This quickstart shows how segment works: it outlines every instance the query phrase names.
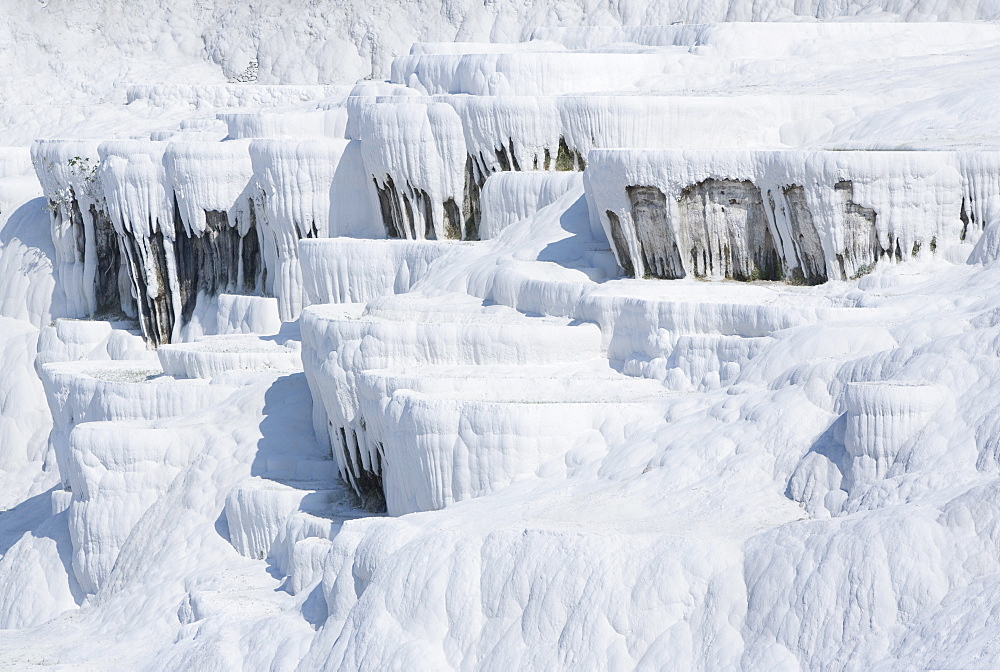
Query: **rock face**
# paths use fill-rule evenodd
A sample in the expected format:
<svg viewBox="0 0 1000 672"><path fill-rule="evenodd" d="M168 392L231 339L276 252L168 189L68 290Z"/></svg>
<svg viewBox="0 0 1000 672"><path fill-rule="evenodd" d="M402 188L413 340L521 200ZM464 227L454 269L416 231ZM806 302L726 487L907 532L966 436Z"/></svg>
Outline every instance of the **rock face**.
<svg viewBox="0 0 1000 672"><path fill-rule="evenodd" d="M995 197L973 192L998 159L994 152L886 152L601 150L592 152L584 176L594 227L603 229L622 268L631 276L673 279L689 276L726 278L740 281L773 280L812 285L832 279L855 279L872 271L880 261L900 262L950 246L958 256L964 244L977 241L984 231L967 211L977 208L992 212Z"/></svg>
<svg viewBox="0 0 1000 672"><path fill-rule="evenodd" d="M933 386L907 385L880 382L876 383L854 383L848 387L845 397L847 412L847 422L844 441L847 453L852 460L849 470L851 487L861 487L872 484L886 477L906 444L915 438L945 401L940 389Z"/></svg>
<svg viewBox="0 0 1000 672"><path fill-rule="evenodd" d="M852 181L838 181L834 186L835 191L842 203L845 246L843 252L836 256L841 277L855 278L869 271L876 262L888 254L893 254L891 242L888 250L881 247L876 224L877 214L873 209L862 206L853 201L854 191ZM897 261L903 257L897 242L895 246Z"/></svg>
<svg viewBox="0 0 1000 672"><path fill-rule="evenodd" d="M570 160L564 136L559 136L556 158L522 171L513 142L497 151L498 162L489 168L464 138L463 121L446 103L435 107L405 105L369 106L357 122L366 140L186 142L120 142L102 144L88 174L81 173L84 159L66 154L95 148L53 141L36 147L36 166L47 187L67 273L81 273L83 292L76 314L91 316L104 311L138 314L144 332L154 344L174 341L194 318L199 301L210 301L223 292L277 296L282 319L293 319L304 306L297 248L298 240L344 234L417 240L478 239L481 222L481 192L491 171L537 173L582 168L582 161ZM961 231L952 224L937 232L909 231L899 219L908 208L923 207L921 197L947 201L934 183L908 197L867 184L863 193L886 201L872 208L856 202L855 181L841 179L826 187L805 188L796 183L771 186L769 175L779 169L798 179L817 174L856 174L868 184L872 161L859 152L858 159L808 154L757 154L751 179L705 179L681 186L625 184L626 211L603 207L608 239L624 270L653 278L719 278L816 284L830 277L853 278L867 273L882 258L901 260L944 242L974 241L979 232L972 195L962 197ZM599 209L609 179L620 180L646 161L652 170L665 170L688 155L637 150L594 153L597 165L584 172L587 196ZM339 212L346 208L362 221L377 202L384 228L381 232ZM959 155L938 155L917 163L916 180L936 162L969 163ZM615 161L630 154L645 157L638 163L611 168ZM365 172L374 176L370 194L358 193ZM711 155L692 156L689 167L718 160ZM362 161L356 157L351 142L360 142ZM524 213L545 203L539 196ZM420 128L428 137L410 136Z"/></svg>
<svg viewBox="0 0 1000 672"><path fill-rule="evenodd" d="M742 281L759 280L778 280L782 279L781 266L765 213L759 189L751 182L708 180L682 190L678 206L683 223L680 246L690 255L690 264L696 277L723 277Z"/></svg>
<svg viewBox="0 0 1000 672"><path fill-rule="evenodd" d="M668 224L666 197L663 192L654 187L629 186L627 190L632 209L632 217L636 230L636 237L640 241L643 258L643 265L656 277L668 279L684 278L686 274L681 260L674 229ZM621 223L615 214L615 219L611 224L611 241L618 250L625 251L624 236L621 230ZM621 253L621 258L627 259L621 262L634 272L635 264ZM694 247L691 254L695 254Z"/></svg>
<svg viewBox="0 0 1000 672"><path fill-rule="evenodd" d="M117 315L138 317L143 332L154 345L177 340L195 317L199 302L213 302L222 293L278 297L279 311L284 320L295 319L302 307L302 282L296 247L299 239L330 235L331 196L358 197L349 190L357 181L347 140L324 140L308 142L234 140L218 143L116 141L102 144L71 141L44 141L35 145L35 166L51 203L53 231L66 273L79 275L79 300L69 308L74 316ZM370 212L362 196L361 205L345 204L335 219L335 234L365 232L365 225L350 222L350 216Z"/></svg>
<svg viewBox="0 0 1000 672"><path fill-rule="evenodd" d="M828 277L822 243L817 230L813 216L807 205L804 188L798 185L790 185L782 191L788 206L788 215L790 223L791 244L795 253L795 261L803 282L810 285L819 284L826 281ZM769 204L773 213L775 206L769 196ZM847 269L841 269L841 274L845 273Z"/></svg>

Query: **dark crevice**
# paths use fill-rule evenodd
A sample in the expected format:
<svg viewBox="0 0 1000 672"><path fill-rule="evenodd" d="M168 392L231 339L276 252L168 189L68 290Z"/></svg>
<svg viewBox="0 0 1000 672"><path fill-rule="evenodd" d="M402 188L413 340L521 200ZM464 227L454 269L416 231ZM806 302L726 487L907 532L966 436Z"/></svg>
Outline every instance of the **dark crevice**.
<svg viewBox="0 0 1000 672"><path fill-rule="evenodd" d="M505 148L501 147L501 148L495 150L495 154L502 171L511 171L511 165L508 159Z"/></svg>
<svg viewBox="0 0 1000 672"><path fill-rule="evenodd" d="M454 199L447 199L444 204L445 221L446 237L450 239L462 239L462 220L461 213L457 204Z"/></svg>
<svg viewBox="0 0 1000 672"><path fill-rule="evenodd" d="M71 208L70 212L71 222L71 227L73 231L75 245L76 261L83 262L86 257L86 231L84 226L82 214L77 199L71 195ZM72 188L69 192L72 194Z"/></svg>
<svg viewBox="0 0 1000 672"><path fill-rule="evenodd" d="M966 199L963 197L961 204L960 214L959 218L963 225L960 236L960 241L965 241L969 230L970 218L967 212L966 205Z"/></svg>
<svg viewBox="0 0 1000 672"><path fill-rule="evenodd" d="M509 139L509 153L511 166L514 171L521 171L521 169L515 153L512 139Z"/></svg>
<svg viewBox="0 0 1000 672"><path fill-rule="evenodd" d="M481 216L480 195L486 176L476 160L471 156L467 156L465 176L464 194L462 210L462 218L464 222L464 240L478 240Z"/></svg>
<svg viewBox="0 0 1000 672"><path fill-rule="evenodd" d="M564 137L560 137L559 142L555 165L556 171L581 171L585 169L586 163L581 153L575 150L570 149Z"/></svg>
<svg viewBox="0 0 1000 672"><path fill-rule="evenodd" d="M121 247L118 236L107 214L92 204L88 210L94 227L96 259L95 291L97 315L116 317L123 314L125 303L122 299L120 275L122 266Z"/></svg>
<svg viewBox="0 0 1000 672"><path fill-rule="evenodd" d="M403 216L397 199L395 186L391 176L386 176L385 185L380 185L377 179L373 179L377 190L383 223L389 238L405 238L404 229L402 228Z"/></svg>
<svg viewBox="0 0 1000 672"><path fill-rule="evenodd" d="M364 461L360 453L361 439L353 429L339 427L335 431L341 454L341 463L347 466L341 472L342 477L359 499L363 507L370 511L384 512L386 508L384 491L382 479L381 446L377 446L377 450L372 458L374 462L370 469L363 466Z"/></svg>

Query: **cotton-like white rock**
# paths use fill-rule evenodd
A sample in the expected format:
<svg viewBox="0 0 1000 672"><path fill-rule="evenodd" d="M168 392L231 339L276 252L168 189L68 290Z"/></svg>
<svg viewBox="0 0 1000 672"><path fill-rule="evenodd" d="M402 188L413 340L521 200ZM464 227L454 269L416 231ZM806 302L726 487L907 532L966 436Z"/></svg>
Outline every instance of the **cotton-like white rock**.
<svg viewBox="0 0 1000 672"><path fill-rule="evenodd" d="M381 296L407 292L428 273L431 266L441 257L461 255L470 248L467 243L448 241L370 240L341 237L337 238L304 240L299 243L299 256L303 271L304 294L308 304L345 303L363 303Z"/></svg>
<svg viewBox="0 0 1000 672"><path fill-rule="evenodd" d="M534 214L537 210L550 204L572 188L580 184L581 176L577 173L500 172L486 179L480 197L481 221L479 234L481 239L495 238L506 226Z"/></svg>
<svg viewBox="0 0 1000 672"><path fill-rule="evenodd" d="M166 344L157 349L157 354L165 374L179 378L190 378L211 379L223 372L237 370L297 370L302 366L298 351L271 340L263 339L255 335L217 335L205 337L195 343Z"/></svg>
<svg viewBox="0 0 1000 672"><path fill-rule="evenodd" d="M715 1L577 3L323 4L93 1L90 13L46 2L12 4L0 25L6 66L1 81L0 154L0 660L17 669L41 665L138 669L882 669L995 667L1000 526L1000 316L996 78L1000 9L992 3Z"/></svg>
<svg viewBox="0 0 1000 672"><path fill-rule="evenodd" d="M344 139L310 140L255 140L249 145L260 196L257 219L261 240L261 255L268 272L266 291L279 299L279 311L283 320L295 319L303 307L301 271L298 262L297 244L299 240L334 235L358 235L362 237L378 237L371 216L370 195L357 186L364 183L364 174L356 145Z"/></svg>

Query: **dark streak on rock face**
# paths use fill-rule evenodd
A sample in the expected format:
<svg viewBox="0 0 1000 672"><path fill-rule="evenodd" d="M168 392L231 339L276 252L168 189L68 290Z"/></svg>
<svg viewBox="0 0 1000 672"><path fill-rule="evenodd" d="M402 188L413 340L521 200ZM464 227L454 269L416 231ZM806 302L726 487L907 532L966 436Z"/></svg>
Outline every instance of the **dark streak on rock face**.
<svg viewBox="0 0 1000 672"><path fill-rule="evenodd" d="M137 299L140 324L143 334L147 340L155 344L169 343L175 318L172 303L168 293L169 279L166 261L166 252L162 233L158 228L149 238L138 238L130 233L125 236L125 247L128 264ZM149 288L156 286L156 291L151 297ZM154 277L148 277L147 272L151 273Z"/></svg>
<svg viewBox="0 0 1000 672"><path fill-rule="evenodd" d="M966 199L964 196L961 203L961 206L959 218L963 225L959 240L965 241L968 234L970 223L975 224L975 213L967 210Z"/></svg>
<svg viewBox="0 0 1000 672"><path fill-rule="evenodd" d="M93 263L95 273L91 289L95 298L93 312L89 317L115 318L136 316L136 307L129 288L131 282L127 267L123 262L123 245L106 211L91 203L87 213L92 226L93 241L88 241L88 231L79 202L70 188L69 219L74 246L74 261L78 264ZM88 244L92 246L93 259L88 258ZM50 201L50 207L55 210L57 203Z"/></svg>
<svg viewBox="0 0 1000 672"><path fill-rule="evenodd" d="M628 186L627 191L631 205L631 214L637 240L638 240L644 268L649 276L665 279L678 279L686 276L673 230L669 223L666 196L657 187L637 186ZM628 251L624 244L624 233L620 231L621 243L627 257ZM632 268L634 273L635 263L629 263Z"/></svg>
<svg viewBox="0 0 1000 672"><path fill-rule="evenodd" d="M405 219L402 223L402 228L408 232L407 238L417 238L416 234L417 228L414 219L414 212L409 199L405 194L399 195L399 197L402 203Z"/></svg>
<svg viewBox="0 0 1000 672"><path fill-rule="evenodd" d="M339 451L343 459L341 463L349 466L341 472L342 477L354 491L361 500L366 509L374 511L385 511L385 499L382 479L381 448L374 455L374 463L365 468L360 446L361 442L357 433L353 429L340 427L330 435L337 437L331 450Z"/></svg>
<svg viewBox="0 0 1000 672"><path fill-rule="evenodd" d="M763 280L782 280L784 276L780 256L777 250L764 209L760 191L751 181L718 180L708 179L682 190L679 200L680 225L679 229L685 249L689 251L688 261L695 277L721 276L740 281Z"/></svg>
<svg viewBox="0 0 1000 672"><path fill-rule="evenodd" d="M446 237L450 239L460 239L462 236L462 217L457 204L454 199L447 199L444 204L445 220Z"/></svg>
<svg viewBox="0 0 1000 672"><path fill-rule="evenodd" d="M420 190L416 200L421 209L424 226L424 238L428 240L433 240L437 239L437 234L434 227L433 209L431 201L426 192Z"/></svg>
<svg viewBox="0 0 1000 672"><path fill-rule="evenodd" d="M586 162L582 154L575 149L570 149L564 137L560 137L557 153L555 168L558 171L580 171L584 170L586 166Z"/></svg>
<svg viewBox="0 0 1000 672"><path fill-rule="evenodd" d="M898 248L898 241L890 240L888 248L883 248L879 241L876 225L877 214L874 210L861 206L853 201L853 181L839 181L833 187L842 200L844 212L844 249L836 256L842 278L857 278L870 272L878 260L890 253L894 248ZM897 256L901 258L901 251Z"/></svg>
<svg viewBox="0 0 1000 672"><path fill-rule="evenodd" d="M446 239L471 241L478 240L481 217L480 194L487 178L499 167L501 172L523 170L516 153L513 138L508 138L504 141L498 140L498 146L493 149L493 156L467 155L462 209L452 197L440 205L444 211L444 234ZM436 203L432 203L428 193L407 183L404 187L398 187L390 175L379 177L371 176L377 192L380 211L387 238L425 239L432 240L438 236L433 226ZM525 165L529 168L562 171L583 171L587 165L582 152L569 147L564 137L560 137L557 148L545 148L542 162L537 155Z"/></svg>
<svg viewBox="0 0 1000 672"><path fill-rule="evenodd" d="M625 187L632 207L631 220L641 259L631 258L622 221L615 212L607 211L612 242L622 267L630 275L636 273L641 260L646 276L667 279L686 277L685 273L700 277L723 277L740 281L767 280L813 285L824 283L830 276L825 252L814 217L806 201L804 188L795 184L784 187L778 199L769 190L766 207L759 188L751 181L707 179L683 188L677 198L677 222L670 221L671 213L666 195L656 187L636 185ZM837 257L841 278L853 278L868 272L880 258L890 254L901 260L904 254L899 240L892 238L884 249L879 242L876 226L877 212L853 202L853 183L842 180L835 185L835 191L842 198L845 248ZM792 238L788 241L774 237L782 231ZM788 222L788 229L782 228L781 221ZM913 255L920 248L915 243Z"/></svg>
<svg viewBox="0 0 1000 672"><path fill-rule="evenodd" d="M380 185L378 180L373 178L378 195L380 210L387 237L394 238L436 240L438 236L434 220L434 211L435 205L426 191L407 184L405 189L398 189L391 176L386 175L384 184ZM462 230L463 217L454 199L449 199L442 204L444 212L444 231L446 239L463 240L478 239L478 193L479 185L475 185L475 197L465 200L475 207L475 212L465 217L465 231ZM467 181L466 190L470 188Z"/></svg>
<svg viewBox="0 0 1000 672"><path fill-rule="evenodd" d="M790 209L788 216L792 231L792 245L797 256L797 270L801 275L801 283L808 285L814 285L826 282L828 278L825 257L821 241L814 222L813 215L807 207L804 188L798 185L792 185L784 188L783 193Z"/></svg>
<svg viewBox="0 0 1000 672"><path fill-rule="evenodd" d="M481 221L480 194L487 178L499 168L499 172L518 172L525 170L516 155L513 138L507 138L505 142L497 138L498 146L493 149L495 164L489 156L477 155L468 155L465 170L464 200L462 208L463 225L460 240L479 240L479 230ZM582 153L574 148L570 148L565 138L561 136L557 147L544 147L542 156L536 155L523 164L530 170L583 171L586 166L586 160ZM449 203L445 202L446 225L451 231L453 218L448 213ZM449 233L448 238L459 238ZM383 205L383 213L388 209Z"/></svg>
<svg viewBox="0 0 1000 672"><path fill-rule="evenodd" d="M71 201L71 209L70 213L71 219L71 225L74 233L76 260L78 262L83 262L86 257L86 233L81 210L80 210L78 201L74 194ZM72 195L72 188L70 192Z"/></svg>
<svg viewBox="0 0 1000 672"><path fill-rule="evenodd" d="M495 154L501 170L505 172L511 170L511 164L507 155L507 151L505 147L495 149Z"/></svg>
<svg viewBox="0 0 1000 672"><path fill-rule="evenodd" d="M175 202L173 227L174 239L172 243L164 238L158 221L155 233L148 237L137 237L130 233L123 235L119 249L124 251L137 304L140 326L147 340L157 345L170 342L176 320L185 325L192 318L199 294L214 296L223 293L260 294L263 283L263 267L257 231L253 219L246 234L241 236L236 226L230 226L226 212L206 211L207 227L201 235L189 235L180 218L180 214ZM179 301L181 312L179 316L174 313L174 298ZM173 280L178 296L170 295ZM157 287L155 294L150 296L149 287ZM173 271L169 270L168 257L173 261ZM114 255L108 250L106 254L110 260ZM107 297L110 302L111 292L109 288Z"/></svg>
<svg viewBox="0 0 1000 672"><path fill-rule="evenodd" d="M479 240L479 231L481 216L480 195L487 176L486 172L471 155L467 155L464 190L464 197L462 209L462 218L464 225L464 240Z"/></svg>
<svg viewBox="0 0 1000 672"><path fill-rule="evenodd" d="M397 223L402 221L402 213L399 209L399 205L395 197L395 188L391 177L387 176L385 185L381 186L376 179L373 178L378 195L379 204L384 227L389 238L404 238L405 236L402 229L400 229Z"/></svg>
<svg viewBox="0 0 1000 672"><path fill-rule="evenodd" d="M200 292L210 297L222 293L254 293L258 288L259 269L261 265L259 245L256 230L249 230L246 236L240 236L238 229L229 224L227 213L217 211L206 211L206 229L200 236L189 235L181 222L179 211L175 208L175 239L174 250L182 311L182 323L190 322Z"/></svg>
<svg viewBox="0 0 1000 672"><path fill-rule="evenodd" d="M828 254L802 186L794 184L783 187L779 196L768 190L766 206L759 188L751 181L707 179L683 188L677 198L677 221L672 223L667 198L657 187L633 185L626 188L632 208L632 224L647 276L667 279L684 277L684 271L697 277L723 277L741 281L762 280L782 280L797 284L817 285L827 281L831 276L852 280L870 272L881 259L888 257L898 262L919 254L922 249L937 250L937 236L928 240L916 239L904 249L903 240L891 232L879 236L877 211L855 202L854 183L844 179L833 184L835 200L833 214L843 236L841 249L833 251L837 266L828 267ZM622 267L630 274L636 272L640 260L630 257L625 229L616 213L607 211L612 242ZM963 225L960 236L963 240L977 219L964 198L958 217ZM684 252L675 256L675 248Z"/></svg>
<svg viewBox="0 0 1000 672"><path fill-rule="evenodd" d="M610 223L611 237L612 243L616 257L625 274L631 277L635 275L634 267L631 259L631 255L627 245L620 220L616 213L610 210L605 211Z"/></svg>
<svg viewBox="0 0 1000 672"><path fill-rule="evenodd" d="M132 293L122 291L124 284L127 288L127 273L125 283L122 282L123 269L122 260L122 244L107 213L91 205L89 213L94 226L95 246L97 261L95 284L96 309L98 315L116 316L122 313L136 315Z"/></svg>

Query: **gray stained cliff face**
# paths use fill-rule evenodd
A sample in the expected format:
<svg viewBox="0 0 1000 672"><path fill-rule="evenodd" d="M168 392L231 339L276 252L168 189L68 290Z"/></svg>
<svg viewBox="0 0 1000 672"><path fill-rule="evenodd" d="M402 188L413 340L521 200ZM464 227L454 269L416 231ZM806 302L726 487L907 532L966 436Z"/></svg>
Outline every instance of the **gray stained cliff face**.
<svg viewBox="0 0 1000 672"><path fill-rule="evenodd" d="M610 242L625 273L659 279L700 278L722 278L740 281L770 280L809 285L822 284L832 276L848 280L868 273L880 259L889 256L899 261L918 252L919 241L912 250L903 250L897 237L889 235L887 243L879 240L877 211L854 202L854 183L844 179L833 185L833 212L815 213L809 208L804 187L794 184L783 187L777 195L768 190L764 197L759 187L749 180L706 179L681 190L672 209L669 196L656 186L633 185L626 188L630 205L630 221L626 222L613 211L605 211L609 222ZM828 222L836 220L842 231L841 243L830 257L836 260L836 269L827 268L827 254L817 224L821 214ZM629 249L629 225L637 250ZM937 241L932 239L930 245L933 251Z"/></svg>
<svg viewBox="0 0 1000 672"><path fill-rule="evenodd" d="M95 283L96 306L98 315L114 315L122 311L131 316L135 316L135 309L128 272L122 261L123 251L123 242L115 232L113 224L105 212L91 205L90 210L91 219L94 223L95 247L97 254L97 265Z"/></svg>
<svg viewBox="0 0 1000 672"><path fill-rule="evenodd" d="M710 179L683 189L679 197L677 210L679 222L671 222L666 196L659 188L647 186L631 186L627 188L631 207L631 217L646 273L652 277L666 279L682 278L689 274L699 278L720 277L741 281L760 280L780 280L784 278L783 266L767 218L759 189L749 181L716 180ZM616 216L611 222L612 241L618 249L620 260L628 257L620 222ZM634 263L622 262L634 267Z"/></svg>
<svg viewBox="0 0 1000 672"><path fill-rule="evenodd" d="M481 221L480 194L488 177L496 172L540 170L566 172L578 172L586 169L586 161L581 151L569 147L564 137L560 137L558 147L544 148L543 153L529 157L531 163L519 161L513 139L508 138L505 142L498 139L492 157L468 154L466 158L462 207L451 197L440 204L433 202L426 190L417 188L408 182L400 184L390 175L370 176L376 191L383 225L388 238L435 240L439 238L470 241L478 240ZM439 207L443 208L443 227L440 233L436 227L435 212Z"/></svg>
<svg viewBox="0 0 1000 672"><path fill-rule="evenodd" d="M760 190L750 181L717 180L709 179L682 190L679 201L681 245L695 277L723 277L740 281L761 280L781 280L784 276L781 262L764 209Z"/></svg>
<svg viewBox="0 0 1000 672"><path fill-rule="evenodd" d="M798 185L791 185L782 190L789 209L787 214L791 230L791 245L797 257L793 277L808 285L820 284L827 281L828 277L822 243L816 228L813 216L806 203L804 188ZM774 209L773 199L769 193L770 206Z"/></svg>
<svg viewBox="0 0 1000 672"><path fill-rule="evenodd" d="M889 249L884 249L880 244L876 226L877 214L874 210L861 206L854 202L853 183L849 181L839 181L833 186L842 204L844 221L845 243L843 251L837 254L840 273L842 278L854 278L866 274L878 260L887 254L892 253L892 242ZM901 258L901 253L896 253L897 258Z"/></svg>
<svg viewBox="0 0 1000 672"><path fill-rule="evenodd" d="M123 237L126 258L137 300L140 325L144 337L153 344L169 343L175 318L173 307L168 290L170 274L167 263L167 252L161 230L157 229L150 237L139 237L126 233Z"/></svg>
<svg viewBox="0 0 1000 672"><path fill-rule="evenodd" d="M175 240L174 247L182 311L183 323L189 322L193 314L199 293L212 296L222 292L242 294L260 293L261 257L255 224L251 225L246 235L241 236L236 226L230 226L226 212L206 211L207 226L200 236L189 235L181 223L179 213L175 212Z"/></svg>
<svg viewBox="0 0 1000 672"><path fill-rule="evenodd" d="M643 262L647 273L654 277L668 279L680 279L686 275L675 238L674 231L669 222L666 196L656 187L631 186L627 188L636 236L639 243ZM614 238L615 228L613 224L612 230ZM635 264L629 264L633 269Z"/></svg>
<svg viewBox="0 0 1000 672"><path fill-rule="evenodd" d="M214 296L221 293L261 294L264 272L256 227L252 223L246 234L241 236L237 228L231 225L225 212L206 211L207 227L201 235L188 235L175 209L175 221L167 224L174 227L175 240L166 239L159 225L150 236L135 236L129 229L123 233L114 232L105 213L96 213L95 224L98 270L95 286L99 310L113 311L123 295L135 296L141 331L146 339L156 345L170 342L177 320L186 325L193 315L199 294ZM120 277L127 270L127 281Z"/></svg>
<svg viewBox="0 0 1000 672"><path fill-rule="evenodd" d="M611 243L618 262L627 276L634 276L635 272L634 268L621 221L617 214L611 210L607 210L606 215L610 223L611 237Z"/></svg>

